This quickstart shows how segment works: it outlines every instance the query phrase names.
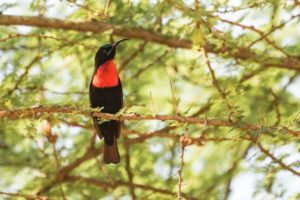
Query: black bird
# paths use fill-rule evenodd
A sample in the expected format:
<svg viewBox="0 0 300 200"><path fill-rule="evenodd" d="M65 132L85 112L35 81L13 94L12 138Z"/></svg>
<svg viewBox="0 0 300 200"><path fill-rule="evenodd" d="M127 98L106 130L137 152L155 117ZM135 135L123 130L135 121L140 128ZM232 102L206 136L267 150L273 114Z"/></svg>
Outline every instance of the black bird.
<svg viewBox="0 0 300 200"><path fill-rule="evenodd" d="M106 44L101 47L97 52L95 56L95 68L93 76L90 85L89 95L91 107L94 108L100 107L104 107L101 112L115 114L122 108L123 104L123 94L121 82L118 76L116 68L115 68L113 59L114 59L116 52L116 48L119 43L124 41L128 39L122 39L112 44ZM111 120L107 122L99 123L99 119L97 117L93 117L94 126L100 138L104 137L104 154L103 159L105 164L114 163L120 163L120 157L117 144L117 138L119 138L121 129L121 123L115 120Z"/></svg>

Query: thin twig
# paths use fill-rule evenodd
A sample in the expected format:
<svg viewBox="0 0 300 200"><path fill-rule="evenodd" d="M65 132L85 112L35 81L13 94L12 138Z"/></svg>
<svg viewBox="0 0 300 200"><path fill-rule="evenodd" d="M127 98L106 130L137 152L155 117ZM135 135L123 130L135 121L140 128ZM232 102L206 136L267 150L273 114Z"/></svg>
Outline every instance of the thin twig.
<svg viewBox="0 0 300 200"><path fill-rule="evenodd" d="M257 7L262 6L270 2L268 1L270 0L265 0L267 1L257 2L256 2L248 6L244 7L233 7L230 9L226 9L222 11L219 10L215 11L208 11L210 12L225 13L230 13L239 11L243 10Z"/></svg>
<svg viewBox="0 0 300 200"><path fill-rule="evenodd" d="M295 18L300 16L300 14L292 16L290 18L279 25L272 28L268 33L261 35L261 37L251 43L248 47L249 48L250 48L256 43L263 39L265 39L265 38L276 30L279 30L277 29L281 28L289 22Z"/></svg>
<svg viewBox="0 0 300 200"><path fill-rule="evenodd" d="M177 110L176 100L174 92L173 87L171 80L170 81L170 86L172 94L174 108L177 116L178 114L179 116L178 108Z"/></svg>
<svg viewBox="0 0 300 200"><path fill-rule="evenodd" d="M114 184L115 181L113 179L109 174L107 169L105 165L104 165L102 160L95 158L98 164L98 165L101 169L105 175L107 179L108 179L111 184Z"/></svg>
<svg viewBox="0 0 300 200"><path fill-rule="evenodd" d="M258 108L259 115L260 125L260 130L262 128L262 118L260 106ZM256 146L259 140L260 134L261 136L261 131L259 131L259 133L256 140Z"/></svg>
<svg viewBox="0 0 300 200"><path fill-rule="evenodd" d="M140 200L144 200L149 199L147 198L154 194L154 192L152 192L147 195L141 198Z"/></svg>
<svg viewBox="0 0 300 200"><path fill-rule="evenodd" d="M278 98L271 88L269 89L274 99L274 102L276 114L277 120L274 125L275 126L276 126L280 123L281 119L281 116L279 108L279 103Z"/></svg>
<svg viewBox="0 0 300 200"><path fill-rule="evenodd" d="M142 73L153 66L155 64L165 56L168 52L168 50L166 50L163 54L156 58L149 64L145 67L143 68L141 68L136 72L137 73L133 75L131 79L133 79L139 77L141 73Z"/></svg>
<svg viewBox="0 0 300 200"><path fill-rule="evenodd" d="M36 62L40 60L41 56L37 55L25 68L25 70L18 79L15 84L13 88L9 90L7 94L8 94L9 97L13 92L19 88L19 84L21 83L24 78L28 73L30 69Z"/></svg>
<svg viewBox="0 0 300 200"><path fill-rule="evenodd" d="M106 16L107 18L108 14L107 16L108 10L108 8L112 0L106 0L104 10L104 16Z"/></svg>
<svg viewBox="0 0 300 200"><path fill-rule="evenodd" d="M246 148L242 150L242 155L235 161L233 163L230 169L226 172L224 174L227 178L229 175L229 179L226 184L226 190L224 200L227 200L230 195L231 191L232 191L231 186L231 184L234 178L235 178L234 175L235 175L238 168L239 163L246 157L249 151L253 145L253 143L249 143L247 147Z"/></svg>
<svg viewBox="0 0 300 200"><path fill-rule="evenodd" d="M290 167L286 165L279 159L278 159L268 151L265 149L263 147L258 141L257 144L255 138L253 136L250 132L246 131L247 134L254 143L256 143L259 148L261 151L262 152L272 159L274 162L280 165L282 169L287 170L294 174L295 175L300 176L300 172L298 172Z"/></svg>
<svg viewBox="0 0 300 200"><path fill-rule="evenodd" d="M131 185L133 185L133 173L131 172L130 163L130 156L129 147L127 144L125 147L126 152L125 156L126 160L126 167L125 167L128 177L128 178L130 185L130 192L133 200L136 200L137 198L135 194L135 188ZM127 139L126 137L125 141Z"/></svg>
<svg viewBox="0 0 300 200"><path fill-rule="evenodd" d="M286 57L290 58L291 56L284 50L276 45L274 41L272 41L266 37L263 31L257 29L253 26L249 26L245 25L235 22L224 19L219 18L217 19L221 21L232 25L242 27L240 28L251 30L259 34L272 46L277 50L284 54ZM298 15L299 17L300 15L300 14ZM298 61L296 60L295 60L296 62Z"/></svg>
<svg viewBox="0 0 300 200"><path fill-rule="evenodd" d="M138 188L144 190L152 191L152 192L161 194L173 196L177 195L177 194L168 190L160 188L155 188L151 186L147 185L135 184L130 184L129 182L121 181L116 181L114 185L112 185L109 183L105 181L99 180L92 178L88 178L80 176L69 176L64 180L66 181L73 182L78 181L85 182L85 183L97 186L101 188L110 188L115 189L122 186L126 186L128 187L133 186L134 188ZM181 196L188 200L201 200L201 198L198 198L186 195L187 194L181 194Z"/></svg>
<svg viewBox="0 0 300 200"><path fill-rule="evenodd" d="M19 89L19 85L27 75L32 66L42 58L45 58L43 57L48 56L55 52L56 52L56 50L59 50L65 47L66 46L62 46L60 47L55 50L53 50L49 51L43 55L38 55L25 67L25 71L23 73L18 79L15 85L12 89L9 90L7 94L10 95L14 92L14 91Z"/></svg>
<svg viewBox="0 0 300 200"><path fill-rule="evenodd" d="M5 38L0 40L0 42L4 42L10 39L21 37L36 37L40 39L52 39L57 41L66 42L72 45L78 45L82 46L87 49L89 50L96 51L96 49L97 47L88 46L88 45L82 43L71 41L65 38L60 38L52 36L43 35L31 34L21 34L17 33L19 34L13 34L9 35Z"/></svg>
<svg viewBox="0 0 300 200"><path fill-rule="evenodd" d="M240 80L240 83L242 83L255 76L256 75L257 75L263 72L269 68L262 68L262 67L258 69L253 71L252 73L244 75Z"/></svg>
<svg viewBox="0 0 300 200"><path fill-rule="evenodd" d="M118 72L122 71L139 53L143 51L147 43L147 41L145 41L141 44L140 44L139 48L127 59L125 61L121 62L119 69L118 67Z"/></svg>
<svg viewBox="0 0 300 200"><path fill-rule="evenodd" d="M186 128L183 135L180 138L180 143L182 148L181 149L181 162L180 169L178 171L179 176L178 189L178 200L181 200L182 199L181 194L182 180L183 182L182 176L182 172L184 164L184 154L185 146L190 145L188 144L192 141L186 137L186 133L188 130L187 126Z"/></svg>
<svg viewBox="0 0 300 200"><path fill-rule="evenodd" d="M105 18L106 17L105 13L96 11L91 9L86 6L76 3L76 1L72 0L65 0L67 1L74 4L75 5L81 8L90 12L91 13L96 14L94 15L98 16Z"/></svg>
<svg viewBox="0 0 300 200"><path fill-rule="evenodd" d="M226 98L226 93L223 92L218 83L216 78L215 73L211 66L206 49L203 45L201 48L201 49L207 65L209 69L211 75L213 79L213 84L220 94L222 98L223 98L226 103L228 109L231 109L231 107L227 101Z"/></svg>
<svg viewBox="0 0 300 200"><path fill-rule="evenodd" d="M292 84L296 77L297 78L299 74L299 72L295 72L294 75L293 74L290 78L289 76L289 81L283 88L283 92L285 92L287 88L290 84Z"/></svg>
<svg viewBox="0 0 300 200"><path fill-rule="evenodd" d="M52 128L50 123L49 120L46 120L46 135L48 139L52 144L53 149L53 153L56 165L56 179L59 180L61 179L59 172L60 172L60 163L59 163L56 149L55 145L58 137L54 134L52 132ZM60 182L59 181L59 186L61 194L64 200L66 200L66 198L62 187L62 183Z"/></svg>

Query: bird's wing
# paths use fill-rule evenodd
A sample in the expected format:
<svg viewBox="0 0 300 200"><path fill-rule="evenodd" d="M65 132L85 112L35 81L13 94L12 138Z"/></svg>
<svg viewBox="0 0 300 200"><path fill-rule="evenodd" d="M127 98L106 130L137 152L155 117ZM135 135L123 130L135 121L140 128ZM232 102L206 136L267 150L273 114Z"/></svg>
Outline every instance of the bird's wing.
<svg viewBox="0 0 300 200"><path fill-rule="evenodd" d="M100 138L102 139L103 135L101 133L100 129L100 125L98 124L97 117L93 117L93 123L97 133ZM90 106L93 107L92 104L91 92L92 88L92 80L90 83L89 94Z"/></svg>

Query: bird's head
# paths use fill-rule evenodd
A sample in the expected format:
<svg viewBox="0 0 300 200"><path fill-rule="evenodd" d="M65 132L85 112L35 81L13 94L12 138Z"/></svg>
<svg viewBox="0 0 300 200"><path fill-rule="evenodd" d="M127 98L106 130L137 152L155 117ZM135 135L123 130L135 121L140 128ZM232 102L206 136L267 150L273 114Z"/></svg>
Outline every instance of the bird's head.
<svg viewBox="0 0 300 200"><path fill-rule="evenodd" d="M129 39L122 39L112 44L106 44L101 47L100 47L95 56L95 67L97 68L107 61L112 60L115 56L116 52L116 48L118 44Z"/></svg>

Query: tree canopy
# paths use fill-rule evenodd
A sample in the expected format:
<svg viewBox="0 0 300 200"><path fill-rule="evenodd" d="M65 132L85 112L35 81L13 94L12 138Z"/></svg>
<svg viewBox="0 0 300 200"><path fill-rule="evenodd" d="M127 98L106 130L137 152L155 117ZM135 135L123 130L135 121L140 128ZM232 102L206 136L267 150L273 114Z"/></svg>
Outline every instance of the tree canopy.
<svg viewBox="0 0 300 200"><path fill-rule="evenodd" d="M300 2L296 0L247 0L243 1L225 0L208 1L202 0L149 0L100 0L23 0L19 1L0 1L0 174L0 197L6 199L190 199L298 199L300 180L300 101ZM125 106L115 115L90 110L88 90L94 67L94 55L100 46L116 41L121 38L131 39L118 46L115 62L123 87ZM90 115L107 120L115 119L123 122L121 136L118 141L122 161L116 165L104 165L102 160L103 142L96 135Z"/></svg>

